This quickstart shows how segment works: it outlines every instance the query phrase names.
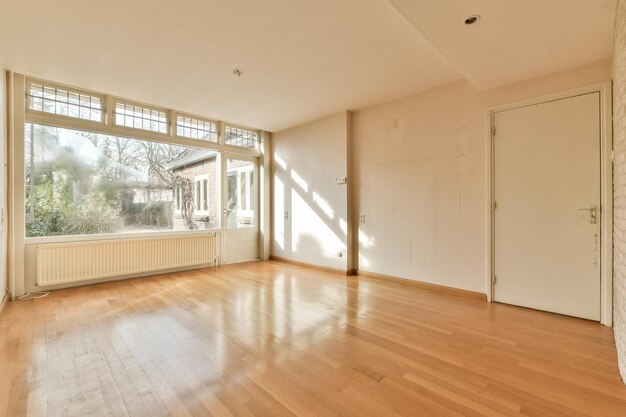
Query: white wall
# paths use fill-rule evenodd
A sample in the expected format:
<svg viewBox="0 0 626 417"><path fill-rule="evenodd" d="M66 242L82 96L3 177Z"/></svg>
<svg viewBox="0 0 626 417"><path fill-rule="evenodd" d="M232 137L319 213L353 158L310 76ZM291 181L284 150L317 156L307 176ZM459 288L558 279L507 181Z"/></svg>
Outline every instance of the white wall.
<svg viewBox="0 0 626 417"><path fill-rule="evenodd" d="M614 251L614 323L616 344L619 357L619 365L623 378L626 382L626 0L620 0L616 14L614 64L613 70L614 80L613 91L614 103L613 107L614 123Z"/></svg>
<svg viewBox="0 0 626 417"><path fill-rule="evenodd" d="M5 294L7 286L7 200L7 162L6 157L7 153L6 126L6 94L5 75L2 63L0 60L0 154L0 301Z"/></svg>
<svg viewBox="0 0 626 417"><path fill-rule="evenodd" d="M347 175L348 162L352 163L354 192L351 217L358 222L360 214L365 214L365 224L359 224L358 270L486 293L488 197L487 191L488 111L490 107L606 81L611 79L611 62L607 60L488 91L478 92L467 82L463 81L398 100L354 112L350 122L349 114L340 114L273 134L273 223L272 254L295 261L349 270L346 261L347 201L348 187L335 184L335 177ZM289 211L289 218L285 221L284 212ZM343 257L337 258L337 251L342 251Z"/></svg>
<svg viewBox="0 0 626 417"><path fill-rule="evenodd" d="M337 185L334 178L347 176L348 128L349 113L342 113L272 135L273 152L272 176L273 186L273 216L272 255L300 262L343 270L347 270L347 224L348 216L347 185ZM288 218L284 219L287 211Z"/></svg>
<svg viewBox="0 0 626 417"><path fill-rule="evenodd" d="M487 190L488 111L489 107L605 81L611 78L610 61L597 63L517 84L478 93L468 82L462 81L403 99L355 112L353 118L354 163L356 172L356 203L354 218L363 212L366 216L365 224L360 225L359 270L400 277L486 293L488 197Z"/></svg>
<svg viewBox="0 0 626 417"><path fill-rule="evenodd" d="M360 225L359 270L400 277L477 291L484 290L484 248L486 244L484 214L484 142L482 137L484 117L475 102L475 95L469 84L462 82L355 113L353 122L355 168L357 172L358 211L366 215L365 224Z"/></svg>

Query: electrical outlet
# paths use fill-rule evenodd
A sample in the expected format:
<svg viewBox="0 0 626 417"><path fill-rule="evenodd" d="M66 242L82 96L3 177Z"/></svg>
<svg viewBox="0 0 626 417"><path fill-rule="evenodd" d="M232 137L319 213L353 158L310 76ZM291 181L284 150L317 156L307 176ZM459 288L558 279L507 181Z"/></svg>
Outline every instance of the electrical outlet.
<svg viewBox="0 0 626 417"><path fill-rule="evenodd" d="M285 211L284 214L284 218L285 220L289 220L289 211Z"/></svg>
<svg viewBox="0 0 626 417"><path fill-rule="evenodd" d="M337 184L346 184L347 180L347 177L336 177L335 180Z"/></svg>
<svg viewBox="0 0 626 417"><path fill-rule="evenodd" d="M366 222L366 214L364 213L363 212L360 216L360 224L365 224Z"/></svg>

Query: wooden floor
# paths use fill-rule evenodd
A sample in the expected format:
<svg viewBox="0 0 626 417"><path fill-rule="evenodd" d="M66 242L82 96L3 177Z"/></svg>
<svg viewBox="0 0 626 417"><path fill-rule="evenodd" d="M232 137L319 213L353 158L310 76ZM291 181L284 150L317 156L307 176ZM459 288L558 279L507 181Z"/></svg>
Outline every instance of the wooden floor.
<svg viewBox="0 0 626 417"><path fill-rule="evenodd" d="M502 305L495 305L362 278L347 277L274 262L258 262L57 291L38 301L9 303L0 317L0 415L11 416L361 416L564 416L626 416L626 389L618 375L612 330L592 322Z"/></svg>

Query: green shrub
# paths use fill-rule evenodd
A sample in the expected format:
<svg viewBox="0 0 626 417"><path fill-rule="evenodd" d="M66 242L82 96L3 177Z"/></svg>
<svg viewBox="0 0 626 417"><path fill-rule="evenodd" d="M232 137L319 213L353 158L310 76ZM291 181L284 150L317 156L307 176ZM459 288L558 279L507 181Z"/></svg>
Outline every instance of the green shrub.
<svg viewBox="0 0 626 417"><path fill-rule="evenodd" d="M124 226L124 222L119 216L119 212L113 209L107 205L103 198L98 198L98 196L89 195L88 197L83 199L80 204L70 206L68 210L65 210L62 217L65 223L64 234L74 235L85 234L112 233L122 230Z"/></svg>
<svg viewBox="0 0 626 417"><path fill-rule="evenodd" d="M42 177L41 182L35 186L35 196L33 219L26 227L26 234L30 237L110 233L122 230L124 225L118 211L112 208L101 193L88 193L75 203L71 197L71 182L58 177L54 180L48 175ZM30 206L30 199L25 203Z"/></svg>

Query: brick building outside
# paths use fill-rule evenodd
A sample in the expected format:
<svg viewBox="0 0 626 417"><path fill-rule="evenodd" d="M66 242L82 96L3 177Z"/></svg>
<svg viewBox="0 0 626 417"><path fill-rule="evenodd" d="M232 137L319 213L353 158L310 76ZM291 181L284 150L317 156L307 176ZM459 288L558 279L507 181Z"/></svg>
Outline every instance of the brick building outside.
<svg viewBox="0 0 626 417"><path fill-rule="evenodd" d="M194 209L192 218L200 229L214 229L219 228L220 216L220 194L217 152L210 150L191 148L169 163L166 168L176 175L193 180ZM227 160L227 188L226 193L227 202L226 206L228 227L232 228L245 227L253 224L256 186L254 170L254 164L247 161ZM174 189L174 229L185 229L181 208L182 204L182 194L180 189Z"/></svg>

